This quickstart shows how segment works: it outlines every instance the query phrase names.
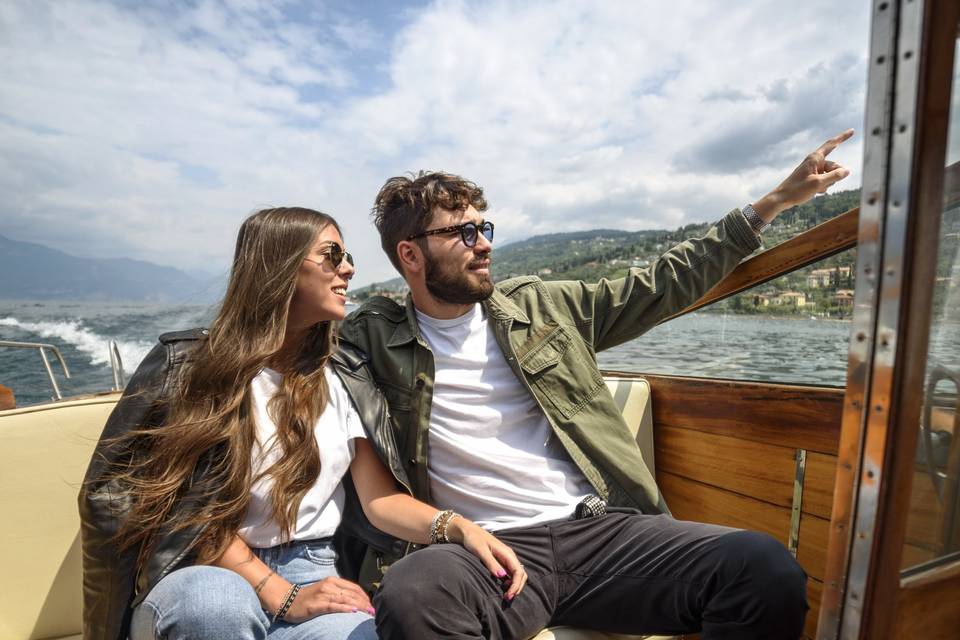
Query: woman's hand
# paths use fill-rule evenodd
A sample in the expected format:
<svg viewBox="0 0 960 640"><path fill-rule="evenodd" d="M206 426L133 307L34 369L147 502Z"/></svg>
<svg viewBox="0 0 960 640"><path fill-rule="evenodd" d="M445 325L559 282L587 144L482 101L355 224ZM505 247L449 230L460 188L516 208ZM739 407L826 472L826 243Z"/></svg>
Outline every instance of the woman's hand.
<svg viewBox="0 0 960 640"><path fill-rule="evenodd" d="M318 582L302 587L284 618L285 622L299 623L317 616L330 613L347 613L361 611L374 615L374 609L369 598L359 585L338 577L328 577Z"/></svg>
<svg viewBox="0 0 960 640"><path fill-rule="evenodd" d="M502 580L506 590L504 600L512 601L523 588L527 581L527 573L512 549L494 536L471 521L459 516L449 522L447 536L450 541L458 543L477 556L494 576Z"/></svg>

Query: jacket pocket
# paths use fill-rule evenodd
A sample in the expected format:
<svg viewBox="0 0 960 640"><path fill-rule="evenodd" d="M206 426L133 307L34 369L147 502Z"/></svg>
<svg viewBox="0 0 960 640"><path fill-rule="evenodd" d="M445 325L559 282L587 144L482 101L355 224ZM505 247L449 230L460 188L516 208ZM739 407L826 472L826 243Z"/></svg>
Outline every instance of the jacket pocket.
<svg viewBox="0 0 960 640"><path fill-rule="evenodd" d="M520 365L537 396L555 408L563 418L568 419L594 398L604 383L589 349L580 336L563 326L556 325L541 333L542 339L535 335L517 352L522 352Z"/></svg>

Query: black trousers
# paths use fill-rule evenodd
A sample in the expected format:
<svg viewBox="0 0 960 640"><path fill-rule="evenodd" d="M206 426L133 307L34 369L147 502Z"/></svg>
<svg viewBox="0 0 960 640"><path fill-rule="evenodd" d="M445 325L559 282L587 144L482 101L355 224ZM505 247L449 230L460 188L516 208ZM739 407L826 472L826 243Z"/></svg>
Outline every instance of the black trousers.
<svg viewBox="0 0 960 640"><path fill-rule="evenodd" d="M614 633L670 635L700 632L704 640L796 639L801 636L807 608L804 572L780 542L765 534L622 511L596 518L557 521L498 532L498 537L513 548L528 572L529 582L512 603L503 602L503 589L476 557L458 545L434 545L413 553L390 567L374 600L380 638L422 640L433 638L467 639L482 638L517 640L531 637L547 625L566 625Z"/></svg>

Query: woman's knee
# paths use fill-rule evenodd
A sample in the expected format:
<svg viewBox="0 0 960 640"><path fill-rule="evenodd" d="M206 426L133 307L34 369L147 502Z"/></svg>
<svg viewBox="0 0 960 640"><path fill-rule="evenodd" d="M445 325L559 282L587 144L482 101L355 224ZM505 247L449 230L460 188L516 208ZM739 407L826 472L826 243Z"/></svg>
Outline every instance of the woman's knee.
<svg viewBox="0 0 960 640"><path fill-rule="evenodd" d="M149 593L134 616L141 619L135 626L141 630L145 627L143 617L150 618L155 629L164 637L218 637L249 638L264 637L269 623L251 586L235 572L217 567L197 565L176 570L162 579Z"/></svg>

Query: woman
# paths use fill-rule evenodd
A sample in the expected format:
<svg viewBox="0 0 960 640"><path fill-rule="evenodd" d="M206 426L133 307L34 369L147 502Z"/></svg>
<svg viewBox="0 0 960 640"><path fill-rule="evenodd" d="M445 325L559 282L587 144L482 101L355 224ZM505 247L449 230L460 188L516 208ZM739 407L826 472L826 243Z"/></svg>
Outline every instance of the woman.
<svg viewBox="0 0 960 640"><path fill-rule="evenodd" d="M364 514L375 526L395 536L419 543L456 541L477 555L496 578L503 580L506 600L520 592L527 576L512 551L478 526L448 511L438 512L395 488L406 481L399 463L387 469L364 434L369 434L385 460L395 450L384 404L358 354L334 353L333 322L344 318L347 284L355 271L335 220L324 214L299 207L261 210L241 225L227 294L210 330L166 334L138 369L106 425L80 495L84 555L84 625L86 638L335 638L375 638L372 603L360 586L337 575L332 537L339 523L346 498L341 478L348 469Z"/></svg>

